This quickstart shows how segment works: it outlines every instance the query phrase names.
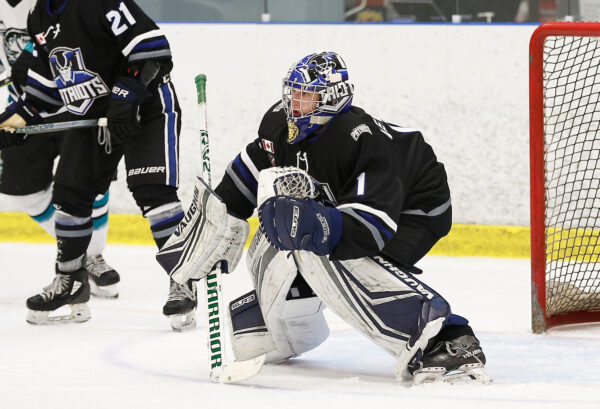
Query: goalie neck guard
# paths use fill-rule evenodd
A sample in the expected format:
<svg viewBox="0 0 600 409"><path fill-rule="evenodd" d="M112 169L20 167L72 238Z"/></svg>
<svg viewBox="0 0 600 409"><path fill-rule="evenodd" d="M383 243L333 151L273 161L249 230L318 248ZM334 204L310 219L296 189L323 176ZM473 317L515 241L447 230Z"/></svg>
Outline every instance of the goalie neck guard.
<svg viewBox="0 0 600 409"><path fill-rule="evenodd" d="M311 54L303 58L292 66L283 80L283 91L282 100L288 123L288 143L296 143L306 138L322 126L328 123L332 118L349 110L351 106L354 86L348 80L348 74L346 65L342 58L335 52L321 52Z"/></svg>

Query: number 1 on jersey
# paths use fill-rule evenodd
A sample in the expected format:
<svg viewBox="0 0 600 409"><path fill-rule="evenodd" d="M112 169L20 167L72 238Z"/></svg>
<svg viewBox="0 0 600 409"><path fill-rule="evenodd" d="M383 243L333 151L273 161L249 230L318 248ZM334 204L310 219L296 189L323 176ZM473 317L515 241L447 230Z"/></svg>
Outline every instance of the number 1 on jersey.
<svg viewBox="0 0 600 409"><path fill-rule="evenodd" d="M357 181L357 196L363 196L365 193L365 172L363 172L358 176Z"/></svg>
<svg viewBox="0 0 600 409"><path fill-rule="evenodd" d="M121 24L122 15L124 15L126 19L130 26L134 25L137 22L125 4L122 1L119 5L119 11L115 10L110 10L106 15L107 19L111 22L111 28L115 35L120 35L130 27L125 23Z"/></svg>

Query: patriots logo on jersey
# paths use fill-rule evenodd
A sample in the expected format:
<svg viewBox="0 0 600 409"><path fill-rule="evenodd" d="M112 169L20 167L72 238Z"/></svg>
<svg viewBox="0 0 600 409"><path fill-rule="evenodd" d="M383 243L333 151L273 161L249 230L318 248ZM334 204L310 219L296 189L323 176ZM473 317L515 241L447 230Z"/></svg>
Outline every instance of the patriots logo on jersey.
<svg viewBox="0 0 600 409"><path fill-rule="evenodd" d="M91 106L95 99L109 94L110 90L99 76L95 73L86 69L80 48L73 49L62 47L53 49L49 56L50 66L60 95L67 110L75 114L84 115Z"/></svg>

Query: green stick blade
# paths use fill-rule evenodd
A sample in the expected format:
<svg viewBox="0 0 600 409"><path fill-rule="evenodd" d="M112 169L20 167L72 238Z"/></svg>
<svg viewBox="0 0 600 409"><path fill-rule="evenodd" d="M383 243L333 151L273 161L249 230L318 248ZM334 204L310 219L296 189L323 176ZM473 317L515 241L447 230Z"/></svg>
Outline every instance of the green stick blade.
<svg viewBox="0 0 600 409"><path fill-rule="evenodd" d="M198 103L206 103L206 75L202 74L200 74L195 77L195 82L197 91L197 95Z"/></svg>

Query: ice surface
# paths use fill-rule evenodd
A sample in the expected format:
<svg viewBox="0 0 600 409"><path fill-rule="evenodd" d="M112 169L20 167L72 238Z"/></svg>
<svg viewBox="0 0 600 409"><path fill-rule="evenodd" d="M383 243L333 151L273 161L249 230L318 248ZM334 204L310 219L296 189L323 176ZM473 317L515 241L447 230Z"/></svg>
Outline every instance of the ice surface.
<svg viewBox="0 0 600 409"><path fill-rule="evenodd" d="M202 317L199 313L199 329L185 333L174 333L160 311L168 293L168 279L154 260L154 248L141 246L109 246L104 257L121 272L120 296L117 300L92 299L89 304L93 319L86 323L59 326L35 327L25 323L25 300L51 281L55 249L52 245L0 244L0 408L100 408L104 409L125 408L234 408L401 408L600 408L600 325L586 325L554 330L545 335L532 335L529 325L529 260L513 260L473 258L426 257L419 265L425 272L421 278L440 292L450 301L455 312L467 316L478 335L488 359L488 369L495 382L491 385L455 385L433 384L410 387L393 379L394 359L327 311L332 334L322 346L285 365L264 367L258 376L237 385L220 385L209 382ZM251 286L242 262L233 275L224 277L225 295L230 299L246 291Z"/></svg>

